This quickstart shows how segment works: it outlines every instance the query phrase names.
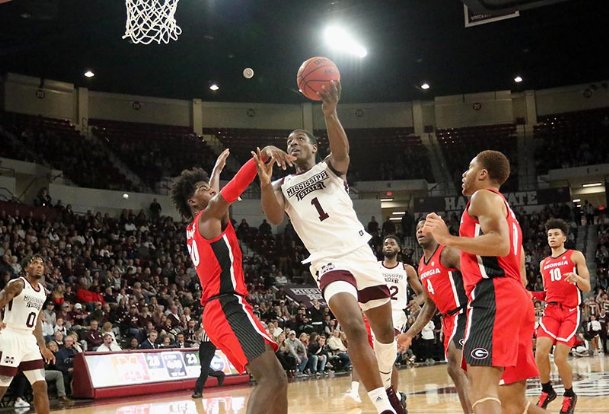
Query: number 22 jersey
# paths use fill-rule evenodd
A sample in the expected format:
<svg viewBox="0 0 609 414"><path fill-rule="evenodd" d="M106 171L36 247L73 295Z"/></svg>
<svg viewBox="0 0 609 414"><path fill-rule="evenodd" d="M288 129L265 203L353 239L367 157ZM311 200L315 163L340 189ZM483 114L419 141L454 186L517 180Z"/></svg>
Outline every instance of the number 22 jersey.
<svg viewBox="0 0 609 414"><path fill-rule="evenodd" d="M366 244L371 237L364 229L357 217L345 181L327 162L323 161L304 173L288 175L280 181L281 191L285 200L285 209L296 232L311 255L307 261L312 261L327 257L334 257L349 253Z"/></svg>

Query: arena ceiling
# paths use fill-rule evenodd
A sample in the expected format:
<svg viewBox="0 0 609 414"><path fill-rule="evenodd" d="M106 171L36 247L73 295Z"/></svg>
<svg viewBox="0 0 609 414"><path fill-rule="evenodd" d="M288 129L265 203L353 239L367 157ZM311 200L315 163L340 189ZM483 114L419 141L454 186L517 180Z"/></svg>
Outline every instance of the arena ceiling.
<svg viewBox="0 0 609 414"><path fill-rule="evenodd" d="M0 69L43 78L62 80L101 91L179 98L201 97L205 100L292 103L306 101L296 93L295 74L301 62L310 56L325 55L337 61L343 77L343 100L348 102L395 101L430 99L434 96L504 89L520 90L553 87L577 83L590 83L608 78L609 4L606 0L569 1L521 12L520 17L465 29L462 2L456 0L180 0L176 18L183 31L178 40L168 45L135 45L121 38L125 25L125 6L122 0L44 0L57 5L56 17L46 20L22 17L23 7L41 0L15 0L0 6ZM339 22L354 31L370 52L363 59L340 56L328 51L321 39L323 29L329 22ZM255 76L249 80L242 77L244 67L254 68ZM221 89L215 93L209 90L209 81L219 82ZM84 71L90 68L96 73L93 79L83 77ZM432 88L423 92L418 86L425 80ZM520 74L525 81L517 85L512 80Z"/></svg>

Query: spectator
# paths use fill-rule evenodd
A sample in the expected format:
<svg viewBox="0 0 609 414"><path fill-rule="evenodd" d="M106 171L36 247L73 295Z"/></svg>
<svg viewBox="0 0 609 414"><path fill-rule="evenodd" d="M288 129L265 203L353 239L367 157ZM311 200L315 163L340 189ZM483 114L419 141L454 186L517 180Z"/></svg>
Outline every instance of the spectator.
<svg viewBox="0 0 609 414"><path fill-rule="evenodd" d="M153 200L149 207L149 211L151 220L154 222L158 221L160 217L162 209L161 205L158 202L156 198L153 198Z"/></svg>
<svg viewBox="0 0 609 414"><path fill-rule="evenodd" d="M276 351L276 355L284 370L288 371L288 376L292 377L295 373L297 368L297 363L298 357L292 346L291 346L287 340L284 332L279 334L277 341L278 345L278 350Z"/></svg>
<svg viewBox="0 0 609 414"><path fill-rule="evenodd" d="M48 384L54 384L56 389L59 402L66 404L72 403L72 400L67 397L65 384L65 380L63 372L53 363L49 362L50 363L45 363L45 379ZM47 341L47 346L56 356L59 350L59 349L55 341Z"/></svg>
<svg viewBox="0 0 609 414"><path fill-rule="evenodd" d="M91 319L89 330L84 334L84 341L86 342L88 351L95 351L98 347L104 343L101 332L99 330L99 324L97 320Z"/></svg>
<svg viewBox="0 0 609 414"><path fill-rule="evenodd" d="M367 230L369 234L375 234L378 232L379 228L379 223L376 221L375 216L371 216L371 218L367 225Z"/></svg>
<svg viewBox="0 0 609 414"><path fill-rule="evenodd" d="M143 349L156 349L160 348L159 344L156 343L158 335L158 333L156 330L152 330L151 333L150 331L146 340L140 344L140 348Z"/></svg>
<svg viewBox="0 0 609 414"><path fill-rule="evenodd" d="M103 337L103 343L95 350L98 352L112 352L121 351L122 349L114 341L114 336L109 333L105 333Z"/></svg>
<svg viewBox="0 0 609 414"><path fill-rule="evenodd" d="M346 367L350 366L350 359L347 353L347 349L341 338L341 333L337 328L332 332L332 336L328 339L327 343L329 350L331 350L333 354L339 358L343 366Z"/></svg>
<svg viewBox="0 0 609 414"><path fill-rule="evenodd" d="M327 350L324 349L325 343L325 335L323 338L314 332L310 335L308 347L307 349L310 360L309 364L312 374L319 376L319 375L324 374L326 365L328 361L328 357Z"/></svg>
<svg viewBox="0 0 609 414"><path fill-rule="evenodd" d="M59 350L56 355L56 365L59 370L63 373L64 377L71 381L74 368L73 367L74 358L78 352L74 347L74 338L68 335L64 339L64 345Z"/></svg>
<svg viewBox="0 0 609 414"><path fill-rule="evenodd" d="M270 225L265 218L263 220L259 227L259 232L264 235L271 235L272 231L272 229Z"/></svg>
<svg viewBox="0 0 609 414"><path fill-rule="evenodd" d="M383 222L382 229L382 234L383 236L393 234L397 233L396 232L396 227L393 221L391 221L389 217Z"/></svg>

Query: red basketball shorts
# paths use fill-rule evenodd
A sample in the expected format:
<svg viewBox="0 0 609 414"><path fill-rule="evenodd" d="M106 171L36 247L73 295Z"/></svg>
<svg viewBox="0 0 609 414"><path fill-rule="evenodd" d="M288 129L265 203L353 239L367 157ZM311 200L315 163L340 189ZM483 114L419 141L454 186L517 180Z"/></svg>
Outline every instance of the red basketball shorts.
<svg viewBox="0 0 609 414"><path fill-rule="evenodd" d="M467 318L465 310L461 310L463 312L443 317L442 320L443 342L445 355L447 354L450 343L453 342L458 350L463 349L464 339L467 321Z"/></svg>
<svg viewBox="0 0 609 414"><path fill-rule="evenodd" d="M559 304L549 303L546 306L537 331L537 337L547 337L553 340L553 344L560 343L567 345L570 348L574 346L576 342L576 334L581 321L582 314L580 306L570 307L566 307Z"/></svg>
<svg viewBox="0 0 609 414"><path fill-rule="evenodd" d="M265 344L270 344L276 352L278 346L268 335L261 323L253 313L252 307L243 297L236 295L223 295L207 303L204 308L203 315L203 326L212 343L223 352L239 372L244 372L246 365L266 351Z"/></svg>
<svg viewBox="0 0 609 414"><path fill-rule="evenodd" d="M468 309L468 317L466 335L464 347L464 360L470 366L488 366L504 368L501 384L509 384L537 376L538 372L533 354L532 343L535 321L534 308L530 298L523 287L517 280L505 277L480 280L471 294L471 299Z"/></svg>

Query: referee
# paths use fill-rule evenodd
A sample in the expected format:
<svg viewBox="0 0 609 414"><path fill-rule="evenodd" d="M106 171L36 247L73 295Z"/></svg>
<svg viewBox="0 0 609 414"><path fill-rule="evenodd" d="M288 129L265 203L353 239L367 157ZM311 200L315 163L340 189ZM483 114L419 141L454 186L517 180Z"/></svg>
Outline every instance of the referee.
<svg viewBox="0 0 609 414"><path fill-rule="evenodd" d="M203 327L202 321L201 320L199 334L200 338L199 351L198 349L201 371L201 373L196 382L192 398L201 398L202 396L204 386L208 376L217 377L218 387L223 384L225 376L225 372L213 370L210 366L213 358L215 354L216 348L207 335Z"/></svg>

